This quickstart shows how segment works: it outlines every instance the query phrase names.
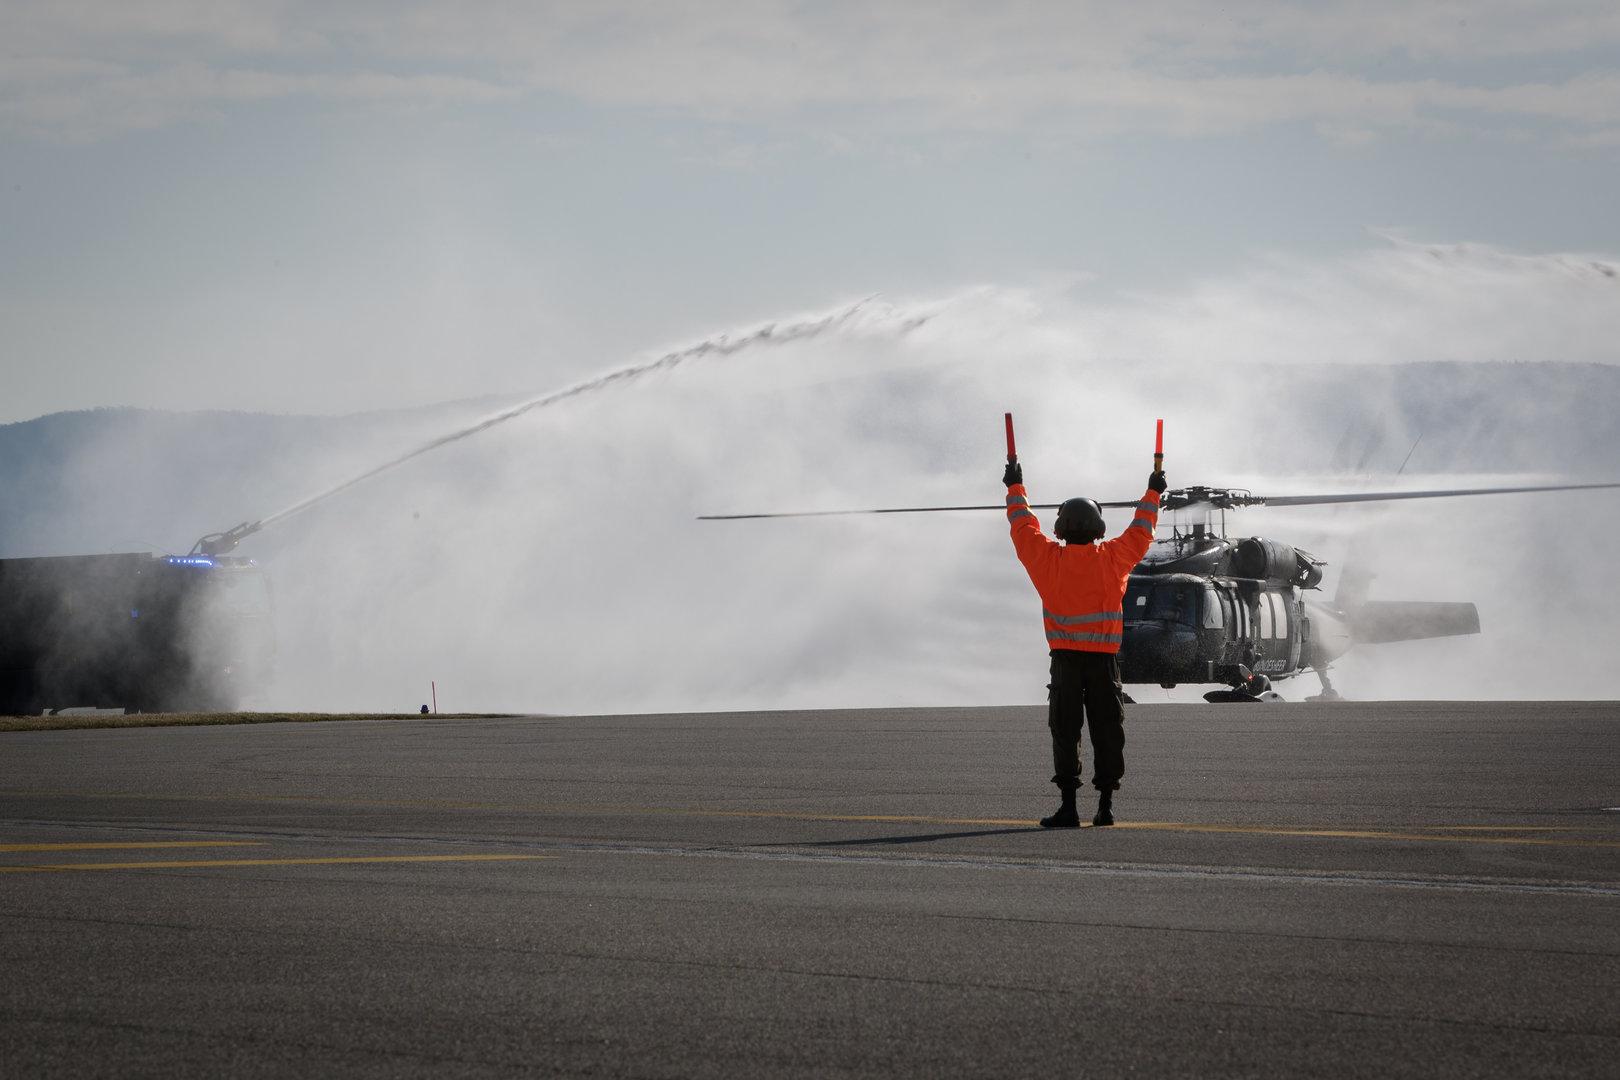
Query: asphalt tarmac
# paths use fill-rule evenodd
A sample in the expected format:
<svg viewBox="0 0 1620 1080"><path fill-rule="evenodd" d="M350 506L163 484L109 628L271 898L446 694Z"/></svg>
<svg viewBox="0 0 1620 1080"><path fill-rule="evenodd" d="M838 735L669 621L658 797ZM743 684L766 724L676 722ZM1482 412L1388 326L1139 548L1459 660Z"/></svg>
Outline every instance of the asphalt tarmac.
<svg viewBox="0 0 1620 1080"><path fill-rule="evenodd" d="M1127 773L1114 828L1042 832L1033 821L1056 805L1042 708L348 722L0 734L0 1057L6 1076L383 1076L1620 1076L1620 704L1431 704L1137 706L1128 711Z"/></svg>

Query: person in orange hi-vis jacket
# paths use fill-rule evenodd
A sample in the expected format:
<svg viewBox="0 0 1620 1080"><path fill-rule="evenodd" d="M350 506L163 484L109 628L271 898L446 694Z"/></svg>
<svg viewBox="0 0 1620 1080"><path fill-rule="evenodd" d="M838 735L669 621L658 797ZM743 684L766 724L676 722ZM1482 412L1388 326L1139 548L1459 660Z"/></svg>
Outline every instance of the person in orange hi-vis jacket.
<svg viewBox="0 0 1620 1080"><path fill-rule="evenodd" d="M1013 544L1042 601L1045 632L1050 651L1049 719L1055 770L1052 780L1063 794L1060 809L1039 822L1045 828L1071 828L1080 825L1074 799L1080 783L1079 740L1088 721L1094 761L1093 783L1100 796L1093 826L1113 825L1112 796L1123 774L1123 701L1118 658L1123 629L1123 601L1130 573L1148 551L1154 537L1161 494L1167 487L1163 471L1155 471L1128 527L1116 538L1100 542L1106 531L1099 505L1091 499L1072 498L1061 504L1053 528L1057 541L1044 536L1027 499L1020 464L1013 460L1006 467L1007 511Z"/></svg>

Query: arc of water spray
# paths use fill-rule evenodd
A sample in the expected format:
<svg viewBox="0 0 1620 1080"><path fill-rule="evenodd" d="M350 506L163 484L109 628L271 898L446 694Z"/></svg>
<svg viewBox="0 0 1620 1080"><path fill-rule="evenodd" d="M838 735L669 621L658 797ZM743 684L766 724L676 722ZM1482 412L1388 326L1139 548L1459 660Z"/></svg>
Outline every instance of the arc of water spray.
<svg viewBox="0 0 1620 1080"><path fill-rule="evenodd" d="M665 354L653 360L622 368L514 405L466 427L438 437L320 493L307 498L254 523L231 530L235 540L300 513L356 485L432 451L461 440L538 409L593 392L628 383L655 372L670 370L692 360L727 356L759 346L785 344L807 340L844 327L877 299L870 296L831 313L788 323L768 323L735 337L725 334ZM933 315L921 314L905 319L894 328L896 334L904 334L926 323Z"/></svg>

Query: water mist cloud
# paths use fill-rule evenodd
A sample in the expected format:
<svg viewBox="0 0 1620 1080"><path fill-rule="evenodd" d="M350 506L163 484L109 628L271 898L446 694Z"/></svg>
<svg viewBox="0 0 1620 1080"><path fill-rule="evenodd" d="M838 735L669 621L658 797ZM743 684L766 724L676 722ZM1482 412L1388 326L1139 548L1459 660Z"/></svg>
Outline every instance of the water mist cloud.
<svg viewBox="0 0 1620 1080"><path fill-rule="evenodd" d="M245 550L270 567L277 607L281 675L259 704L287 708L411 709L437 678L444 707L565 712L1036 701L1045 678L1038 602L1012 556L1000 514L745 523L698 523L696 513L997 500L1002 410L1016 413L1028 481L1037 499L1135 497L1146 475L1153 417L1166 417L1173 482L1243 484L1268 493L1385 485L1421 435L1402 481L1434 487L1528 473L1620 477L1620 371L1561 362L1611 360L1620 331L1609 255L1547 255L1393 242L1340 261L1267 260L1187 289L1121 296L1092 281L1037 288L990 285L941 297L888 299L779 322L815 332L749 331L654 353L597 392L540 395L505 408L417 414L336 440L337 422L282 431L267 417L223 456L259 462L192 497L149 459L195 445L153 441L137 468L125 445L87 446L75 475L151 529L171 520L227 525L212 503L230 497L233 510L291 504L432 441L441 445L255 537ZM1343 512L1251 512L1233 527L1292 540L1339 565L1348 554L1372 564L1376 598L1477 601L1483 636L1354 653L1337 681L1351 696L1612 695L1620 691L1606 659L1613 639L1601 601L1620 590L1612 560L1590 558L1593 537L1620 525L1619 500L1545 498ZM1430 362L1503 356L1502 342L1539 365ZM1315 689L1310 678L1283 688L1292 697Z"/></svg>
<svg viewBox="0 0 1620 1080"><path fill-rule="evenodd" d="M1206 280L1183 292L1147 295L1096 308L1094 343L1098 354L1133 355L1195 363L1205 360L1242 360L1288 364L1323 362L1378 364L1446 360L1544 361L1614 363L1620 332L1620 261L1600 254L1524 254L1486 245L1429 245L1382 233L1383 244L1331 262L1276 254L1227 276Z"/></svg>
<svg viewBox="0 0 1620 1080"><path fill-rule="evenodd" d="M821 334L549 407L460 442L311 512L273 541L289 645L277 701L288 706L379 707L433 671L458 707L593 710L995 702L1035 698L1043 656L1035 605L995 514L803 523L697 523L695 513L995 500L1001 410L1017 413L1031 487L1044 501L1081 493L1128 498L1141 486L1153 416L1169 417L1172 474L1181 482L1245 483L1270 492L1385 482L1421 433L1407 476L1413 483L1454 483L1459 469L1493 474L1557 468L1563 459L1620 476L1613 422L1600 426L1613 371L1557 365L1561 348L1600 358L1619 327L1593 298L1612 288L1607 259L1396 243L1336 265L1270 263L1176 296L1107 298L1093 285L1042 290L985 287L927 301L892 301L883 318L906 334L864 334L841 320ZM1284 536L1338 563L1353 548L1378 569L1378 597L1479 601L1488 632L1479 638L1366 651L1345 665L1344 690L1364 697L1543 694L1542 666L1567 656L1591 662L1562 684L1570 694L1615 693L1597 661L1608 635L1559 566L1580 561L1580 539L1537 524L1554 506L1545 500L1240 518L1235 528ZM1552 382L1524 379L1516 366L1400 364L1516 340L1558 372ZM1339 367L1303 347L1323 323L1371 328L1352 356L1379 368ZM1545 342L1523 325L1525 310L1549 312L1569 334ZM1554 432L1534 410L1592 408L1590 419ZM1152 311L1203 319L1150 334ZM1592 499L1588 513L1599 527L1620 517L1612 503ZM341 539L358 518L369 526L362 545Z"/></svg>

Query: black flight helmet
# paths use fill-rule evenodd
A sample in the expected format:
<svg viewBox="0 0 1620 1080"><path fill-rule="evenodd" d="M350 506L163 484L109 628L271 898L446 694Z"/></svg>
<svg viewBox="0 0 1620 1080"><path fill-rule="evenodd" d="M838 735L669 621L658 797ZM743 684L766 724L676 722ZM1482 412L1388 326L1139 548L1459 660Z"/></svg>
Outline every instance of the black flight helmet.
<svg viewBox="0 0 1620 1080"><path fill-rule="evenodd" d="M1057 538L1070 543L1089 543L1101 539L1105 534L1105 526L1099 505L1094 500L1086 498L1072 498L1063 502L1059 508L1053 531Z"/></svg>

